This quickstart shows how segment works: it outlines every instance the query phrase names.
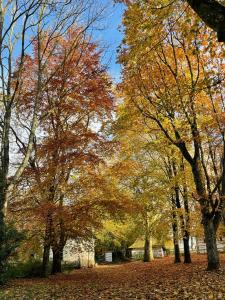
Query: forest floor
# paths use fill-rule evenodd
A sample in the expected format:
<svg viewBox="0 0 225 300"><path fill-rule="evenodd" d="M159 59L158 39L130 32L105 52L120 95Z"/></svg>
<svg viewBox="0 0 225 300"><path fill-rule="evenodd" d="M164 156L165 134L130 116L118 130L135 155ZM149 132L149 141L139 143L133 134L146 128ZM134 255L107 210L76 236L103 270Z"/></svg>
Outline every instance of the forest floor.
<svg viewBox="0 0 225 300"><path fill-rule="evenodd" d="M102 265L92 269L85 269L75 270L68 273L60 274L52 276L46 279L19 279L11 281L0 293L0 300L45 300L64 299L68 300L72 299L87 300L108 300L110 299L117 300L121 299L126 300L140 299L145 300L153 300L160 299L164 300L175 299L187 299L192 300L199 299L203 300L207 299L225 299L225 253L221 257L221 269L217 272L210 272L206 271L206 255L194 255L192 264L186 265L182 264L173 264L173 258L169 257L161 259L156 259L151 263L135 262L113 265Z"/></svg>

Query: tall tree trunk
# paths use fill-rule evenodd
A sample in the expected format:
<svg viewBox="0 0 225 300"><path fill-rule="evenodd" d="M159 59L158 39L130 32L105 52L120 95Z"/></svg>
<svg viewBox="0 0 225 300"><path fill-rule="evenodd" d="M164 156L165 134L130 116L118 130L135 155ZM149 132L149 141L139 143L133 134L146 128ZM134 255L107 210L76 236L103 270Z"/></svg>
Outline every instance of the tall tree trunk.
<svg viewBox="0 0 225 300"><path fill-rule="evenodd" d="M183 238L184 252L184 263L191 263L191 257L189 243L189 235L187 231L185 229L185 234Z"/></svg>
<svg viewBox="0 0 225 300"><path fill-rule="evenodd" d="M121 249L122 259L126 259L127 257L127 245L125 241L122 241L121 244Z"/></svg>
<svg viewBox="0 0 225 300"><path fill-rule="evenodd" d="M197 160L192 166L192 170L194 177L196 188L197 191L200 198L199 201L201 206L202 220L204 231L206 246L207 250L208 266L207 270L216 270L218 269L220 265L219 260L219 256L217 248L216 239L216 232L217 228L214 224L214 219L210 212L210 199L206 197L205 188L203 183L201 171L199 167L199 163Z"/></svg>
<svg viewBox="0 0 225 300"><path fill-rule="evenodd" d="M148 210L146 210L145 219L145 237L144 252L144 256L143 261L145 262L149 262L153 260L154 259L153 257L152 240L152 235L150 226L151 226L149 222L149 215Z"/></svg>
<svg viewBox="0 0 225 300"><path fill-rule="evenodd" d="M149 262L153 260L154 259L153 254L152 243L152 239L150 235L151 234L146 234L145 238L144 253L144 262Z"/></svg>
<svg viewBox="0 0 225 300"><path fill-rule="evenodd" d="M5 270L4 265L5 261L4 260L4 252L5 234L5 224L4 220L3 205L3 198L4 196L2 192L2 189L0 189L0 285L2 281L1 277L3 274Z"/></svg>
<svg viewBox="0 0 225 300"><path fill-rule="evenodd" d="M189 236L190 228L190 217L188 200L188 196L187 185L186 181L184 182L183 191L184 195L183 197L184 203L184 207L185 213L184 217L186 225L185 227L183 240L184 246L184 263L191 263L191 257L189 244L190 234Z"/></svg>
<svg viewBox="0 0 225 300"><path fill-rule="evenodd" d="M7 111L6 112L4 117L3 130L1 135L1 139L0 144L1 144L0 153L0 281L2 281L1 278L4 272L4 252L5 232L4 208L6 198L6 185L7 181L6 181L8 173L9 159L9 134L10 118L10 114L7 118ZM2 38L3 29L4 21L4 15L3 10L2 3L0 3L0 62L1 66L3 65L2 50L3 43ZM3 73L1 70L1 83L3 83ZM3 95L1 91L1 103L4 98L4 93ZM7 105L5 109L7 110ZM1 88L4 89L4 86Z"/></svg>
<svg viewBox="0 0 225 300"><path fill-rule="evenodd" d="M185 222L183 213L180 212L180 214L181 230L183 238L184 254L184 263L191 263L191 259L189 243L189 233L185 225ZM176 200L176 207L179 209L181 209L181 206L179 196L179 187L176 186L175 188Z"/></svg>
<svg viewBox="0 0 225 300"><path fill-rule="evenodd" d="M53 250L53 260L51 274L61 273L62 271L62 267L63 251L63 247L58 247L54 249Z"/></svg>
<svg viewBox="0 0 225 300"><path fill-rule="evenodd" d="M205 238L206 246L207 250L208 266L207 270L214 270L218 269L220 265L219 260L219 256L217 248L216 237L216 230L212 218L206 215L203 215L203 222Z"/></svg>
<svg viewBox="0 0 225 300"><path fill-rule="evenodd" d="M176 208L176 200L174 196L174 192L172 191L171 197L172 215L172 229L173 235L174 253L175 257L174 258L174 263L179 263L181 262L180 255L179 243L178 242L179 238L178 229L177 215ZM170 180L173 180L174 176L173 169L173 161L170 160L170 157L168 160L168 176Z"/></svg>
<svg viewBox="0 0 225 300"><path fill-rule="evenodd" d="M174 197L172 194L172 206L173 210L172 215L172 225L173 235L174 251L174 255L175 255L174 259L174 263L180 263L181 261L180 256L180 252L178 240L179 240L178 236L178 230L177 215L175 209L176 209Z"/></svg>
<svg viewBox="0 0 225 300"><path fill-rule="evenodd" d="M179 263L181 262L180 255L180 251L178 241L178 230L176 216L175 217L173 213L173 225L172 223L173 235L174 251L174 255L175 255L174 259L174 263Z"/></svg>
<svg viewBox="0 0 225 300"><path fill-rule="evenodd" d="M184 214L180 211L179 214L181 226L181 230L183 239L184 253L184 263L191 263L191 259L189 245L189 233L186 226L185 221ZM175 191L175 199L176 207L177 209L181 210L180 193L179 186L177 180L176 180L174 189ZM177 172L175 160L173 160L173 170L175 178L177 177ZM186 210L184 211L188 210L188 203L186 198ZM186 195L187 197L187 194ZM185 203L185 200L184 201ZM187 221L187 218L186 219Z"/></svg>
<svg viewBox="0 0 225 300"><path fill-rule="evenodd" d="M8 189L7 179L9 168L9 131L10 125L11 111L11 107L8 106L4 117L4 126L3 133L1 139L0 162L0 281L2 281L1 278L1 274L2 276L5 271L5 265L8 258L8 256L4 250L5 244L6 235L5 230L5 220L4 209L6 204L7 198L7 187Z"/></svg>
<svg viewBox="0 0 225 300"><path fill-rule="evenodd" d="M143 257L144 262L149 262L150 260L150 252L149 254L150 243L149 239L146 235L145 239L144 250L144 259Z"/></svg>
<svg viewBox="0 0 225 300"><path fill-rule="evenodd" d="M49 258L50 252L50 245L49 243L45 243L44 246L43 254L42 263L42 275L43 277L47 277L48 275Z"/></svg>
<svg viewBox="0 0 225 300"><path fill-rule="evenodd" d="M59 227L59 231L56 230L56 233L53 226L53 235L52 242L53 258L53 262L52 267L51 274L60 273L62 272L62 267L63 253L64 247L66 243L65 231L64 222L62 218L60 218ZM63 199L64 195L61 195L60 200L60 207L62 210L63 204ZM56 235L59 234L59 236Z"/></svg>

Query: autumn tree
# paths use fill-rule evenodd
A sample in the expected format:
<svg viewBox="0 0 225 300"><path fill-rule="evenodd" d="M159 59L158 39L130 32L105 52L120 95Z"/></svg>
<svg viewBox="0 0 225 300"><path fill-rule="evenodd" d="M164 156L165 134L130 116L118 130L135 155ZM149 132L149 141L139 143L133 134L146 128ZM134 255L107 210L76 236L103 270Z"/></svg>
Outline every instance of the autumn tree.
<svg viewBox="0 0 225 300"><path fill-rule="evenodd" d="M1 81L1 118L0 122L1 126L1 150L0 154L1 158L0 171L0 266L0 270L3 275L4 264L11 251L3 250L6 239L6 230L4 217L7 205L7 198L10 192L22 174L28 163L33 147L33 142L38 122L38 117L40 110L41 100L43 95L42 90L44 83L43 72L46 62L43 58L49 43L55 37L56 31L58 35L63 35L66 28L75 22L86 11L91 8L76 1L38 1L28 0L26 1L1 1L0 8L0 61L1 69L0 73ZM23 84L23 74L26 56L32 52L32 47L33 41L36 41L37 66L33 101L31 104L29 117L24 124L21 120L17 118L16 107L21 95L21 91ZM44 46L43 44L44 33L47 27L49 31L49 37ZM16 149L18 142L23 149L19 156Z"/></svg>
<svg viewBox="0 0 225 300"><path fill-rule="evenodd" d="M190 187L187 186L187 179L183 175L188 173L183 161L178 152L173 146L168 144L165 138L154 123L146 123L140 115L134 105L130 105L129 99L125 99L118 107L118 118L115 127L116 138L121 142L121 151L122 157L124 156L142 163L136 167L139 171L140 180L139 184L145 180L147 184L141 189L150 197L144 202L150 206L143 206L143 220L147 220L146 216L152 212L154 217L156 214L157 206L160 213L153 223L153 219L148 221L153 224L154 232L156 232L158 222L164 222L166 227L170 222L172 226L175 254L175 262L180 262L179 239L183 238L184 248L184 263L190 263L191 261L189 246L190 225L190 214L189 209ZM166 205L166 201L168 206L165 214L163 213L162 204ZM171 211L171 218L167 219L169 206ZM141 199L136 195L137 200L141 203ZM137 187L140 192L140 187L137 183ZM162 144L168 145L162 148ZM145 225L149 222L144 221ZM150 199L154 200L152 204Z"/></svg>
<svg viewBox="0 0 225 300"><path fill-rule="evenodd" d="M97 257L101 257L101 255L105 253L103 252L111 250L115 254L117 259L125 259L129 258L129 253L128 249L135 241L140 235L142 229L140 219L134 217L133 214L129 215L130 214L126 214L121 218L115 216L109 220L106 220L103 224L102 228L98 229L96 233L96 243L95 250Z"/></svg>
<svg viewBox="0 0 225 300"><path fill-rule="evenodd" d="M36 201L45 223L43 262L43 274L46 276L50 247L53 251L53 273L61 271L61 265L63 249L69 236L83 236L82 229L75 228L81 224L85 224L84 220L86 219L86 229L92 219L88 212L88 207L95 207L96 203L92 203L93 199L86 202L86 217L78 210L79 205L84 208L84 204L76 204L80 189L79 183L76 191L75 187L81 176L84 166L97 164L102 158L103 152L107 150L108 143L103 133L104 125L110 120L113 107L113 98L110 88L111 84L105 68L100 62L101 53L95 43L91 42L83 27L71 27L64 36L55 37L54 41L48 44L46 52L47 61L43 76L48 79L42 90L43 94L41 112L41 117L35 142L33 154L29 159L30 166L26 170L25 179L30 178L32 194L36 191ZM18 112L24 120L29 116L31 103L33 102L35 81L30 83L30 78L35 76L37 65L37 58L27 57L25 65L29 65L33 68L26 68L23 73L25 86L21 93L22 100L18 106ZM50 58L49 53L55 53ZM48 41L48 32L45 37ZM95 128L95 122L99 128Z"/></svg>
<svg viewBox="0 0 225 300"><path fill-rule="evenodd" d="M40 111L42 97L44 92L44 87L53 74L47 74L46 69L49 59L57 49L49 48L49 44L53 42L56 37L62 37L70 26L82 20L83 27L82 31L86 31L91 25L96 20L103 9L96 9L96 3L93 7L92 1L36 1L28 0L26 1L2 1L0 7L0 40L1 88L1 155L0 178L0 253L5 240L5 222L4 218L7 208L7 199L12 190L17 183L29 162L29 158L32 156L36 130L40 119L41 109ZM26 68L33 68L33 76L29 83L32 84L32 101L29 102L29 113L25 119L18 112L18 105L23 106L25 103L22 98L23 91L27 83L24 79ZM4 270L5 253L0 259L0 269ZM35 57L35 65L30 64ZM46 38L46 31L49 32ZM35 43L35 51L33 47Z"/></svg>
<svg viewBox="0 0 225 300"><path fill-rule="evenodd" d="M137 204L139 208L139 219L141 231L141 234L144 238L144 261L151 261L153 258L152 242L155 235L162 231L168 232L168 228L170 220L168 217L168 213L170 209L167 200L167 194L170 193L170 186L166 177L165 171L163 166L164 162L161 158L161 154L158 147L158 140L155 138L157 130L149 130L149 129L134 109L128 105L125 98L124 102L117 106L117 119L114 125L114 131L115 138L120 144L120 150L118 154L118 159L122 165L126 162L133 163L136 172L128 172L124 175L123 180L132 192L134 200ZM164 225L163 229L159 226L162 221Z"/></svg>
<svg viewBox="0 0 225 300"><path fill-rule="evenodd" d="M225 4L224 0L186 0L186 2L195 12L202 20L206 25L210 27L213 31L217 33L218 41L221 42L225 42L225 8L224 4ZM155 20L155 26L160 25L161 20L163 22L173 10L177 5L181 15L185 9L183 10L182 1L176 1L166 0L157 1L159 0L149 2L147 1L125 0L119 0L116 2L123 2L129 6L136 3L146 5L147 9L153 13L154 15L157 10L157 16L158 20Z"/></svg>
<svg viewBox="0 0 225 300"><path fill-rule="evenodd" d="M191 258L189 246L190 229L191 225L190 218L190 205L188 189L186 175L187 177L187 172L185 172L186 166L185 166L182 158L173 147L168 147L167 151L163 159L164 163L165 173L170 183L171 188L170 191L170 199L172 211L172 224L174 245L175 255L175 262L181 262L180 257L179 242L179 228L180 226L181 236L183 240L184 250L184 263L191 263ZM190 185L189 188L190 191Z"/></svg>
<svg viewBox="0 0 225 300"><path fill-rule="evenodd" d="M125 95L136 108L147 123L153 121L169 142L178 148L180 152L189 164L191 168L196 188L196 199L200 205L201 210L208 256L208 269L217 269L219 265L219 259L216 244L216 232L221 220L224 207L223 195L223 170L216 178L205 161L209 150L205 147L206 129L210 137L210 148L218 140L220 145L218 154L223 161L224 153L223 149L224 141L223 121L220 117L223 113L222 81L223 67L221 63L224 51L223 47L207 41L209 34L200 23L195 30L190 33L186 19L191 12L187 11L185 15L175 22L176 15L172 16L165 22L164 29L167 35L166 39L159 43L157 49L151 49L148 38L148 33L155 29L150 26L144 29L141 24L134 29L133 19L136 25L136 12L142 14L145 10L140 6L135 5L126 12L124 21L126 38L125 39L125 46L121 54L120 59L124 66L122 87ZM205 123L203 116L204 107L207 107L210 122ZM217 162L214 166L219 174ZM225 170L222 162L219 168ZM143 42L135 44L138 40Z"/></svg>

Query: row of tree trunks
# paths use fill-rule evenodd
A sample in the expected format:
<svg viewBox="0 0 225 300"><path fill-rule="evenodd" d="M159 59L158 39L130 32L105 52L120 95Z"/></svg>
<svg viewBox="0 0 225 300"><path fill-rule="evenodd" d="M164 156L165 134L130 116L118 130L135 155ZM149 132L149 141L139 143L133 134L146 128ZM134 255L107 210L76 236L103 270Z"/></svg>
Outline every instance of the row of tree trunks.
<svg viewBox="0 0 225 300"><path fill-rule="evenodd" d="M190 224L188 201L188 196L186 182L185 177L182 183L177 182L177 167L175 158L173 156L172 159L168 156L168 164L166 165L167 173L169 180L175 180L174 186L171 192L171 196L172 218L172 222L173 240L174 246L175 260L174 258L175 263L181 262L180 255L179 242L178 244L179 238L179 233L178 216L179 216L181 227L181 232L183 241L184 255L184 263L191 263L191 257L189 245L189 230ZM183 194L184 212L181 212L181 207L182 209L180 198L180 193L181 187L183 190ZM184 172L184 168L183 159L181 159L181 171Z"/></svg>
<svg viewBox="0 0 225 300"><path fill-rule="evenodd" d="M179 239L178 226L177 215L175 211L173 211L172 216L173 223L172 224L173 237L174 249L174 256L175 254L174 262L177 263L181 262L179 245L178 241ZM184 230L183 240L184 250L184 263L191 263L191 257L189 243L189 234L187 230Z"/></svg>
<svg viewBox="0 0 225 300"><path fill-rule="evenodd" d="M181 213L179 214L181 226L181 231L183 239L184 253L184 263L191 263L191 258L189 246L189 231L186 229L184 217L183 213ZM180 199L179 194L179 187L177 186L175 186L175 191L176 207L177 209L181 209ZM187 213L186 211L185 216Z"/></svg>
<svg viewBox="0 0 225 300"><path fill-rule="evenodd" d="M53 234L53 227L51 215L49 215L47 220L46 223L46 228L45 233L43 250L42 267L42 274L43 278L48 276L50 252L51 248L53 257L52 262L51 274L60 273L62 272L62 268L63 252L65 244L65 234L64 230L60 228L60 232L58 237ZM56 241L59 237L59 241L58 242Z"/></svg>
<svg viewBox="0 0 225 300"><path fill-rule="evenodd" d="M52 249L52 256L53 254L52 263L51 274L61 273L62 272L62 268L63 252L65 244L64 242L54 243L53 244L49 243L49 237L47 237L48 233L46 233L46 242L44 245L43 253L42 270L42 275L43 277L47 277L48 276L49 262L50 253L50 249Z"/></svg>
<svg viewBox="0 0 225 300"><path fill-rule="evenodd" d="M184 213L179 213L180 222L181 226L181 233L183 238L184 254L184 263L191 263L191 258L189 246L189 232L188 228L189 218L188 199L187 192L186 190L186 194L187 195L183 196L184 200ZM175 204L176 208L180 211L181 210L180 193L180 189L177 180L176 180L174 188L175 196ZM176 179L177 176L177 169L175 160L174 159L172 165L173 171L173 173ZM183 171L182 169L184 169L184 165L181 169ZM183 163L182 161L182 163L181 166Z"/></svg>

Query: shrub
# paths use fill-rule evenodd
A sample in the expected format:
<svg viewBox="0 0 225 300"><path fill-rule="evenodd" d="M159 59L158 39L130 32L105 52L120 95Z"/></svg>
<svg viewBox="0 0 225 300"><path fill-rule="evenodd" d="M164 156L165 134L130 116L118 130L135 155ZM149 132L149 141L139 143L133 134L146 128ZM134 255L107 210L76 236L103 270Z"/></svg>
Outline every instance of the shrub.
<svg viewBox="0 0 225 300"><path fill-rule="evenodd" d="M0 284L4 284L8 277L8 262L11 257L15 255L15 251L19 246L21 242L25 237L24 233L22 232L18 232L16 228L11 224L9 225L4 225L3 231L4 233L2 236L1 240L0 255L0 270L1 268L0 277Z"/></svg>
<svg viewBox="0 0 225 300"><path fill-rule="evenodd" d="M9 278L26 278L41 277L42 273L42 262L39 260L30 259L29 261L23 262L12 263L8 265L7 272L8 279ZM49 264L49 274L50 272L50 268L51 266Z"/></svg>

